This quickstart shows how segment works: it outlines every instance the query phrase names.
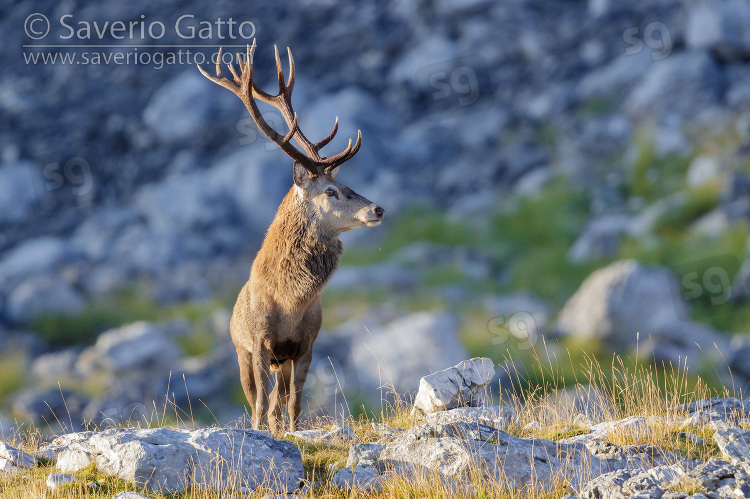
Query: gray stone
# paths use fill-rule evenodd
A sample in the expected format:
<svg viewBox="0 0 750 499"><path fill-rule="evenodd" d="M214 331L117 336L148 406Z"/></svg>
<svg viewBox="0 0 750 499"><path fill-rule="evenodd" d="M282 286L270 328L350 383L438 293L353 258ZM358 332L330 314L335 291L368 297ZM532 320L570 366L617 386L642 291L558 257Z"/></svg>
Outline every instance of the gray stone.
<svg viewBox="0 0 750 499"><path fill-rule="evenodd" d="M369 460L374 461L378 459L380 454L385 447L385 444L375 443L355 443L350 446L349 453L347 458L346 467L356 466L363 460Z"/></svg>
<svg viewBox="0 0 750 499"><path fill-rule="evenodd" d="M750 463L750 431L733 428L727 428L725 429L719 429L714 433L713 437L722 452L722 455L733 464L746 463Z"/></svg>
<svg viewBox="0 0 750 499"><path fill-rule="evenodd" d="M591 221L567 252L567 260L576 263L580 263L595 259L611 256L618 250L620 238L628 232L631 220L628 215L605 215Z"/></svg>
<svg viewBox="0 0 750 499"><path fill-rule="evenodd" d="M41 186L41 177L38 166L29 162L16 162L0 166L0 226L10 223L17 223L23 221L30 213L37 199L37 195L35 191L35 186Z"/></svg>
<svg viewBox="0 0 750 499"><path fill-rule="evenodd" d="M75 375L75 365L81 350L80 347L71 347L43 354L37 357L32 361L31 368L31 373L36 379L57 380L61 377L66 376Z"/></svg>
<svg viewBox="0 0 750 499"><path fill-rule="evenodd" d="M128 492L121 492L115 495L112 499L148 499L148 497L136 492L126 491Z"/></svg>
<svg viewBox="0 0 750 499"><path fill-rule="evenodd" d="M75 472L95 463L99 471L105 474L117 476L151 492L172 493L183 491L189 486L211 490L223 490L245 486L254 488L263 485L276 492L290 493L297 489L303 474L300 450L290 442L273 440L261 432L211 428L192 431L160 429L147 430L131 429L111 429L98 433L89 432L67 435L53 441L52 445L63 445L68 447L57 455L57 469Z"/></svg>
<svg viewBox="0 0 750 499"><path fill-rule="evenodd" d="M529 486L532 482L537 486L549 485L558 477L564 475L574 487L581 485L602 471L602 463L580 444L561 444L541 439L520 439L498 430L496 443L452 437L426 437L411 430L387 445L380 455L380 461L395 469L397 473L409 476L420 473L427 474L437 473L444 482L453 485L460 483L471 483L479 477L505 484L511 488ZM442 426L446 432L466 422Z"/></svg>
<svg viewBox="0 0 750 499"><path fill-rule="evenodd" d="M516 412L510 408L502 406L490 406L488 407L463 407L442 411L427 414L427 421L432 425L438 425L448 423L459 422L476 423L494 427L503 430L510 424L518 419Z"/></svg>
<svg viewBox="0 0 750 499"><path fill-rule="evenodd" d="M21 392L14 397L12 404L13 412L17 414L24 419L29 421L38 426L59 424L63 431L76 431L80 422L80 416L88 398L82 394L56 388L47 390L29 389ZM75 428L70 428L71 421Z"/></svg>
<svg viewBox="0 0 750 499"><path fill-rule="evenodd" d="M25 471L25 469L17 466L12 465L10 461L4 458L0 458L0 471L7 473L19 473Z"/></svg>
<svg viewBox="0 0 750 499"><path fill-rule="evenodd" d="M383 423L372 422L371 426L381 439L389 439L394 438L406 431L405 429L393 427Z"/></svg>
<svg viewBox="0 0 750 499"><path fill-rule="evenodd" d="M746 481L750 476L740 468L718 458L712 458L706 462L697 466L689 472L689 475L697 480L700 485L709 491L717 489L722 481L728 478L741 478Z"/></svg>
<svg viewBox="0 0 750 499"><path fill-rule="evenodd" d="M12 465L24 468L35 468L38 464L37 459L25 452L10 446L0 441L0 458L3 458L9 461Z"/></svg>
<svg viewBox="0 0 750 499"><path fill-rule="evenodd" d="M488 358L474 358L463 362L452 367L421 378L417 395L414 402L414 411L420 411L426 414L464 406L476 406L485 402L487 386L495 375L494 362Z"/></svg>
<svg viewBox="0 0 750 499"><path fill-rule="evenodd" d="M642 417L631 416L618 421L604 422L592 426L589 433L573 436L560 440L560 442L569 443L583 442L604 441L611 439L613 434L617 434L638 440L646 440L651 436L652 430L648 425L646 419Z"/></svg>
<svg viewBox="0 0 750 499"><path fill-rule="evenodd" d="M3 254L0 260L0 282L6 283L11 282L17 282L33 276L51 273L62 264L74 261L75 254L66 242L62 239L50 236L42 236L25 240Z"/></svg>
<svg viewBox="0 0 750 499"><path fill-rule="evenodd" d="M203 171L193 174L174 178L169 177L158 183L148 184L141 188L134 198L134 206L147 220L151 228L158 233L204 231L225 222L230 222L232 218L233 208L226 195L218 189L212 189L208 178Z"/></svg>
<svg viewBox="0 0 750 499"><path fill-rule="evenodd" d="M494 427L479 423L470 423L459 421L448 423L430 424L418 426L412 429L412 433L418 438L436 438L453 437L468 440L496 443L500 443L507 442L508 433Z"/></svg>
<svg viewBox="0 0 750 499"><path fill-rule="evenodd" d="M154 134L161 139L168 142L184 141L198 138L207 132L210 127L215 126L214 119L221 106L222 101L227 103L226 96L221 95L213 88L213 84L192 68L176 76L167 82L153 95L143 111L143 119L145 123Z"/></svg>
<svg viewBox="0 0 750 499"><path fill-rule="evenodd" d="M622 55L611 62L582 76L576 87L576 94L580 102L584 103L592 100L604 98L618 98L632 89L643 77L648 70L655 65L649 51L645 50L635 55Z"/></svg>
<svg viewBox="0 0 750 499"><path fill-rule="evenodd" d="M352 429L345 426L341 427L336 425L329 430L320 429L300 430L293 432L287 432L284 436L290 436L304 441L309 443L328 442L340 442L359 441Z"/></svg>
<svg viewBox="0 0 750 499"><path fill-rule="evenodd" d="M703 51L692 51L688 52L676 53L652 66L645 74L630 94L625 103L625 109L635 115L659 114L665 111L675 112L681 117L694 117L696 109L704 110L718 105L723 89L723 74L708 53Z"/></svg>
<svg viewBox="0 0 750 499"><path fill-rule="evenodd" d="M737 335L732 338L728 354L728 365L734 371L746 377L750 378L750 335ZM750 416L750 409L745 412Z"/></svg>
<svg viewBox="0 0 750 499"><path fill-rule="evenodd" d="M73 483L77 481L77 477L68 474L58 473L52 473L47 477L46 483L49 488L53 490L65 485Z"/></svg>
<svg viewBox="0 0 750 499"><path fill-rule="evenodd" d="M594 272L587 278L565 305L558 316L557 326L560 332L585 340L598 338L615 348L635 348L638 333L650 356L657 354L667 356L668 352L659 349L664 345L681 345L680 353L689 352L693 361L697 361L697 355L705 356L705 351L711 351L714 343L725 344L718 334L706 327L690 322L687 304L681 294L680 285L673 274L666 268L655 266L647 266L631 260L617 262Z"/></svg>
<svg viewBox="0 0 750 499"><path fill-rule="evenodd" d="M652 445L635 445L619 446L606 441L587 441L586 446L593 456L597 457L603 464L603 468L609 472L624 469L632 469L645 470L660 466L679 464L683 469L695 468L695 463L679 455Z"/></svg>
<svg viewBox="0 0 750 499"><path fill-rule="evenodd" d="M695 188L703 186L712 181L720 180L721 166L718 160L713 157L705 155L701 155L695 157L690 163L686 177L687 184Z"/></svg>
<svg viewBox="0 0 750 499"><path fill-rule="evenodd" d="M84 297L64 280L56 276L49 275L35 277L25 281L18 286L10 293L6 307L6 316L15 323L28 323L37 316L44 315L77 315L84 307Z"/></svg>
<svg viewBox="0 0 750 499"><path fill-rule="evenodd" d="M417 275L412 271L390 263L380 263L366 266L343 266L338 269L327 285L327 289L342 290L361 288L363 283L367 283L368 289L377 288L382 288L393 291L403 291L416 288L420 281Z"/></svg>
<svg viewBox="0 0 750 499"><path fill-rule="evenodd" d="M363 466L345 467L338 470L334 475L332 480L335 485L347 489L356 489L366 491L377 491L382 490L381 482L382 478L374 466Z"/></svg>
<svg viewBox="0 0 750 499"><path fill-rule="evenodd" d="M689 419L683 423L687 426L693 425L697 427L701 427L711 421L729 421L735 423L750 413L745 404L735 397L729 397L725 398L713 397L714 398L700 400L667 409L671 413L681 413L685 411L689 413Z"/></svg>
<svg viewBox="0 0 750 499"><path fill-rule="evenodd" d="M745 60L750 54L750 10L747 3L740 0L720 1L711 1L689 4L686 37L687 46L693 49L709 49L726 59L733 60Z"/></svg>
<svg viewBox="0 0 750 499"><path fill-rule="evenodd" d="M608 473L597 477L586 485L581 493L581 497L589 499L601 498L602 499L626 497L651 498L661 498L669 484L676 478L684 475L683 470L677 465L665 465L646 470L636 469L623 469Z"/></svg>
<svg viewBox="0 0 750 499"><path fill-rule="evenodd" d="M109 330L101 334L98 338L94 348L97 354L98 362L101 367L114 372L120 372L157 365L165 367L178 359L181 355L179 349L166 338L158 325L144 321L140 321L118 328Z"/></svg>
<svg viewBox="0 0 750 499"><path fill-rule="evenodd" d="M391 388L398 393L416 390L415 381L426 373L433 372L448 366L457 364L468 357L458 338L458 319L453 313L417 312L397 319L383 326L369 327L369 334L360 322L358 330L351 333L356 340L352 342L351 351L352 364L355 366L357 379L363 392L369 390L382 392L384 398Z"/></svg>

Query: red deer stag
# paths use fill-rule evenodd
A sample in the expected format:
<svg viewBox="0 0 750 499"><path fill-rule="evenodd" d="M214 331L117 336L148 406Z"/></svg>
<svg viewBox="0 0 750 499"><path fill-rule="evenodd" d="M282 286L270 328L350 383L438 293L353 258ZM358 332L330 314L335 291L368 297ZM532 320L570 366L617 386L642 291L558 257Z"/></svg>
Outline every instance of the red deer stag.
<svg viewBox="0 0 750 499"><path fill-rule="evenodd" d="M301 131L290 101L296 72L291 52L288 48L289 78L286 84L277 48L275 53L279 87L279 95L270 95L256 85L253 78L253 57L256 45L248 48L245 62L239 56L240 74L229 64L232 80L223 76L220 50L214 78L198 67L202 74L215 83L231 91L241 99L260 130L293 159L293 185L279 207L252 266L250 278L239 293L230 323L231 336L237 351L243 389L252 410L253 429L260 429L268 415L269 428L273 434L279 435L283 408L289 401L290 428L295 432L300 417L302 392L311 362L313 343L318 335L322 320L321 291L336 269L343 247L338 237L342 232L380 225L385 210L335 180L339 166L353 157L361 146L361 131L353 147L351 139L345 150L330 157L320 154L321 149L333 139L338 129L338 117L329 136L313 144ZM271 128L259 111L256 99L272 106L281 112L289 131L284 135ZM276 376L268 410L270 375ZM302 150L291 143L293 137Z"/></svg>

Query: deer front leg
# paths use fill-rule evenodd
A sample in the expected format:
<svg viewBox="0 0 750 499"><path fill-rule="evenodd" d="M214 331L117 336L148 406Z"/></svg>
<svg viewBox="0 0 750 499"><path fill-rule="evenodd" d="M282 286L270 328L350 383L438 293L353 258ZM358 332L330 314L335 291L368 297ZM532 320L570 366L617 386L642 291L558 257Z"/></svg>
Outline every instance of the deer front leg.
<svg viewBox="0 0 750 499"><path fill-rule="evenodd" d="M281 424L283 407L287 404L293 372L292 361L287 361L282 364L280 369L276 376L276 383L271 394L270 403L270 408L268 416L269 422L269 428L272 434L278 437L281 432Z"/></svg>
<svg viewBox="0 0 750 499"><path fill-rule="evenodd" d="M269 402L269 386L270 382L269 375L269 353L259 345L254 350L252 354L252 368L254 376L256 392L255 409L253 412L253 429L257 430L261 430L268 412Z"/></svg>
<svg viewBox="0 0 750 499"><path fill-rule="evenodd" d="M311 348L297 360L293 362L292 366L293 374L291 378L291 385L289 391L290 401L289 399L288 409L290 417L290 431L296 431L301 413L302 392L309 370L312 358L312 350Z"/></svg>
<svg viewBox="0 0 750 499"><path fill-rule="evenodd" d="M242 350L238 352L238 362L240 370L240 379L245 396L251 409L251 413L254 415L256 411L256 397L257 393L255 383L252 366L252 353Z"/></svg>

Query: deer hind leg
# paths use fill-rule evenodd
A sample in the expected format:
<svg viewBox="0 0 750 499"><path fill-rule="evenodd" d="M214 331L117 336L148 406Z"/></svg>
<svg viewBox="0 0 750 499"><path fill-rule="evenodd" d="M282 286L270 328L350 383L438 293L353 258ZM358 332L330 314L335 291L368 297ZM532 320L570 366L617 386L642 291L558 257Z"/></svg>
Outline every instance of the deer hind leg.
<svg viewBox="0 0 750 499"><path fill-rule="evenodd" d="M309 350L297 360L293 361L292 368L293 372L291 378L291 385L289 391L289 395L290 399L288 407L290 418L290 431L296 431L301 413L302 397L302 392L309 370L312 358L312 349L307 349Z"/></svg>
<svg viewBox="0 0 750 499"><path fill-rule="evenodd" d="M240 369L240 379L245 396L251 409L252 414L254 415L256 411L256 401L257 393L253 371L252 362L252 353L244 351L242 352L238 352L238 361Z"/></svg>
<svg viewBox="0 0 750 499"><path fill-rule="evenodd" d="M269 427L272 434L278 436L282 428L282 415L283 407L287 404L293 372L292 367L292 361L286 361L281 365L279 370L276 374L276 383L271 394L269 414L268 416L269 422Z"/></svg>
<svg viewBox="0 0 750 499"><path fill-rule="evenodd" d="M253 414L253 429L258 430L263 429L269 406L269 390L270 380L269 357L268 352L261 348L255 348L252 354L252 369L254 377L256 392L255 402Z"/></svg>

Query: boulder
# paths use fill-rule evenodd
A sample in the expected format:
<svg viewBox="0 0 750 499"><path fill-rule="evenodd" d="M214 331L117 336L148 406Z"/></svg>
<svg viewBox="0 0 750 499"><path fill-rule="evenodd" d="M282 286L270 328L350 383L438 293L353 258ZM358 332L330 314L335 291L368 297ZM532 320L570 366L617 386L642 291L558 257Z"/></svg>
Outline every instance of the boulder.
<svg viewBox="0 0 750 499"><path fill-rule="evenodd" d="M697 50L693 51L676 53L652 66L641 78L628 97L624 105L626 110L634 116L659 115L671 111L684 118L690 118L695 116L696 109L707 110L718 105L723 92L724 84L723 75L710 55L705 51Z"/></svg>
<svg viewBox="0 0 750 499"><path fill-rule="evenodd" d="M370 465L361 466L345 467L338 470L334 475L332 480L335 485L347 489L357 489L365 491L369 491L373 490L378 491L382 489L381 483L382 477L374 466Z"/></svg>
<svg viewBox="0 0 750 499"><path fill-rule="evenodd" d="M580 263L613 255L618 249L621 236L625 235L629 229L631 217L620 214L602 216L591 221L567 252L567 260L576 263Z"/></svg>
<svg viewBox="0 0 750 499"><path fill-rule="evenodd" d="M103 368L117 373L158 366L165 368L176 361L181 355L180 351L173 343L168 340L158 325L144 321L139 321L128 325L106 331L99 336L94 347L97 357L97 363Z"/></svg>
<svg viewBox="0 0 750 499"><path fill-rule="evenodd" d="M596 441L607 441L612 439L614 435L625 436L637 440L647 440L652 435L652 431L644 417L631 416L621 420L601 423L592 426L589 433L578 435L560 440L560 442L569 443L573 443L580 442L584 443Z"/></svg>
<svg viewBox="0 0 750 499"><path fill-rule="evenodd" d="M84 297L67 282L59 277L51 275L45 275L32 278L25 281L15 288L8 297L5 314L13 323L28 323L37 316L44 315L76 315L84 308Z"/></svg>
<svg viewBox="0 0 750 499"><path fill-rule="evenodd" d="M622 469L599 476L586 484L581 494L582 498L592 499L628 497L632 496L645 497L662 497L671 482L685 474L679 465L666 465L646 470L638 469ZM648 494L651 491L653 495Z"/></svg>
<svg viewBox="0 0 750 499"><path fill-rule="evenodd" d="M77 477L68 474L60 473L51 473L48 477L46 481L48 488L54 490L59 488L62 486L73 483L77 481Z"/></svg>
<svg viewBox="0 0 750 499"><path fill-rule="evenodd" d="M463 407L442 411L435 412L427 414L427 421L432 425L437 425L449 423L460 422L473 423L486 425L501 429L505 429L512 422L517 421L517 412L510 408L501 406Z"/></svg>
<svg viewBox="0 0 750 499"><path fill-rule="evenodd" d="M750 407L735 397L730 397L724 398L714 397L709 399L705 399L670 408L669 407L668 412L679 413L688 412L688 418L687 422L692 420L696 421L705 420L704 424L710 421L728 421L736 424L741 419L750 415Z"/></svg>
<svg viewBox="0 0 750 499"><path fill-rule="evenodd" d="M541 439L520 439L498 430L491 431L492 437L478 425L471 426L464 423L455 423L429 429L419 427L409 431L386 445L380 456L381 463L406 476L421 474L430 476L435 473L450 486L471 483L478 476L489 481L502 484L510 488L519 488L533 484L542 487L553 483L561 476L566 476L574 486L584 483L602 471L602 463L581 444L561 444ZM455 435L482 437L482 440L469 440ZM484 430L493 430L487 426Z"/></svg>
<svg viewBox="0 0 750 499"><path fill-rule="evenodd" d="M452 367L421 378L417 395L414 402L414 410L427 414L465 406L476 406L481 405L485 402L488 383L492 380L495 374L494 363L490 358L475 358L462 362Z"/></svg>
<svg viewBox="0 0 750 499"><path fill-rule="evenodd" d="M148 499L148 497L136 492L124 491L126 492L121 492L115 495L112 499Z"/></svg>
<svg viewBox="0 0 750 499"><path fill-rule="evenodd" d="M375 461L379 458L380 454L385 447L385 444L377 443L355 443L350 446L349 454L347 458L346 467L357 466L362 460L371 461Z"/></svg>
<svg viewBox="0 0 750 499"><path fill-rule="evenodd" d="M319 429L301 430L293 432L287 432L284 437L289 436L299 439L308 443L318 443L323 442L332 443L341 442L358 441L358 438L352 429L345 426L341 427L336 425L329 430Z"/></svg>
<svg viewBox="0 0 750 499"><path fill-rule="evenodd" d="M0 458L7 460L11 465L23 468L35 468L38 464L37 459L23 451L10 446L0 441Z"/></svg>
<svg viewBox="0 0 750 499"><path fill-rule="evenodd" d="M637 339L643 342L645 355L662 359L677 360L670 357L691 354L694 360L713 350L713 344L722 345L727 341L708 327L690 322L688 306L681 293L680 284L672 273L664 267L644 265L632 260L617 262L593 272L566 303L558 316L557 327L561 333L573 336L584 341L599 339L612 348L635 349Z"/></svg>
<svg viewBox="0 0 750 499"><path fill-rule="evenodd" d="M42 236L34 238L27 239L2 254L0 261L0 281L3 287L20 282L34 276L52 273L57 268L67 263L71 263L76 260L77 254L64 239L51 236Z"/></svg>
<svg viewBox="0 0 750 499"><path fill-rule="evenodd" d="M195 140L210 132L210 128L215 126L215 117L222 106L230 102L227 95L218 91L211 82L198 73L194 68L190 68L165 83L153 95L143 111L143 120L148 127L157 137L167 142L177 142L191 139Z"/></svg>
<svg viewBox="0 0 750 499"><path fill-rule="evenodd" d="M747 378L750 378L750 335L737 335L732 338L730 346L728 350L728 365L734 372L738 373ZM748 412L750 412L750 408L748 408Z"/></svg>
<svg viewBox="0 0 750 499"><path fill-rule="evenodd" d="M167 493L181 492L192 486L199 489L216 490L238 489L242 487L256 488L262 485L278 493L290 493L297 489L304 475L300 450L290 442L272 439L265 432L211 428L192 431L161 429L111 429L96 433L88 432L65 435L53 441L52 445L65 447L56 456L56 466L60 471L74 473L95 463L99 472L126 480L150 492Z"/></svg>
<svg viewBox="0 0 750 499"><path fill-rule="evenodd" d="M687 46L693 49L706 49L710 50L726 60L746 60L750 55L750 7L747 3L740 0L721 1L711 0L710 1L688 4L688 11L686 35Z"/></svg>
<svg viewBox="0 0 750 499"><path fill-rule="evenodd" d="M365 329L360 322L358 330L347 333L357 339L351 343L351 357L362 392L381 390L385 397L391 387L398 393L417 390L414 381L426 373L433 372L448 366L457 364L468 357L458 338L458 319L454 314L433 312L417 312L397 319L385 325Z"/></svg>
<svg viewBox="0 0 750 499"><path fill-rule="evenodd" d="M716 431L713 436L714 439L721 450L725 459L729 460L732 464L737 465L741 463L750 464L750 431L733 428L723 428Z"/></svg>
<svg viewBox="0 0 750 499"><path fill-rule="evenodd" d="M85 395L57 388L43 390L31 388L21 392L14 397L12 404L12 411L24 420L31 421L35 426L52 425L57 424L61 426L63 431L75 431L80 424L82 411L88 399ZM74 427L70 428L71 423Z"/></svg>
<svg viewBox="0 0 750 499"><path fill-rule="evenodd" d="M23 221L30 213L37 199L36 186L41 184L40 168L36 165L29 162L14 162L0 166L0 226L11 223L17 223Z"/></svg>

